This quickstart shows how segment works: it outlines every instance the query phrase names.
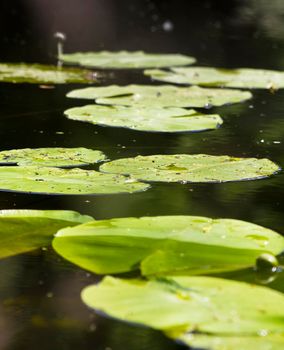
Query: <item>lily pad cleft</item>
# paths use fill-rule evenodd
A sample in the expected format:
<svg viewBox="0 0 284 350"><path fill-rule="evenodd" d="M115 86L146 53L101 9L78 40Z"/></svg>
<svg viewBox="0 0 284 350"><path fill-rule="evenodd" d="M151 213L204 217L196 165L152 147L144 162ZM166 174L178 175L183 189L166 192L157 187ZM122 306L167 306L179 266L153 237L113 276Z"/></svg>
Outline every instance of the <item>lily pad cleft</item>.
<svg viewBox="0 0 284 350"><path fill-rule="evenodd" d="M221 87L255 89L265 89L276 90L284 87L284 72L280 71L244 68L234 69L230 69L207 67L199 67L175 67L170 70L146 70L144 73L155 80L179 84L184 84Z"/></svg>
<svg viewBox="0 0 284 350"><path fill-rule="evenodd" d="M192 109L188 110L183 108L170 108L148 107L107 106L97 105L87 105L82 107L77 107L69 109L64 112L69 119L86 122L96 125L119 127L123 127L141 131L160 132L196 132L214 129L218 128L223 122L220 116L216 114L203 114Z"/></svg>
<svg viewBox="0 0 284 350"><path fill-rule="evenodd" d="M200 274L224 271L231 271L254 266L258 257L264 254L274 257L284 249L284 237L273 231L257 225L243 221L228 219L213 219L204 217L188 216L158 216L136 218L132 217L93 221L73 228L67 228L59 231L52 243L55 250L63 257L81 267L98 274L117 273L127 272L140 269L143 276L164 275L178 273Z"/></svg>
<svg viewBox="0 0 284 350"><path fill-rule="evenodd" d="M252 97L251 93L247 91L234 90L230 89L213 89L201 88L196 86L188 87L179 87L171 85L130 85L126 86L110 85L111 86L99 87L91 87L70 91L67 95L67 97L74 98L95 100L99 104L133 106L156 107L198 107L209 108L213 106L219 106L246 101Z"/></svg>

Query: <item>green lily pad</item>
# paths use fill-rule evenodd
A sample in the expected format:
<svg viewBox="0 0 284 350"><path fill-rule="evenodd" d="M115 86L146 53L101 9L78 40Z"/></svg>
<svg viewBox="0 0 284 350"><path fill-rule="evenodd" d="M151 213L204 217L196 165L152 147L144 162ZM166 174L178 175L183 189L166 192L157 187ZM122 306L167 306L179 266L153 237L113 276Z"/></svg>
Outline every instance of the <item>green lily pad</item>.
<svg viewBox="0 0 284 350"><path fill-rule="evenodd" d="M145 181L178 182L186 183L187 182L224 182L261 179L272 175L280 170L279 166L267 159L245 158L239 158L227 156L216 156L200 154L196 155L178 154L174 155L164 155L138 156L134 158L127 158L115 160L102 165L99 169L103 172L109 173L130 175L140 180Z"/></svg>
<svg viewBox="0 0 284 350"><path fill-rule="evenodd" d="M76 68L64 68L55 66L47 65L32 64L16 63L0 63L0 82L19 83L51 84L81 83L87 83L96 81L92 72L87 70L84 70Z"/></svg>
<svg viewBox="0 0 284 350"><path fill-rule="evenodd" d="M93 124L113 126L116 127L124 127L136 130L146 131L169 132L194 132L218 128L223 122L219 115L208 115L200 113L194 110L188 110L180 108L169 108L147 107L143 108L119 106L86 105L88 106L71 108L65 111L65 115L70 119L88 122Z"/></svg>
<svg viewBox="0 0 284 350"><path fill-rule="evenodd" d="M93 170L71 169L61 169L49 167L21 166L9 166L7 167L0 167L0 190L5 191L11 191L35 193L56 194L100 194L123 193L129 193L146 190L149 186L139 182L134 179L118 175L104 174Z"/></svg>
<svg viewBox="0 0 284 350"><path fill-rule="evenodd" d="M242 69L227 69L207 67L176 67L178 68L173 68L169 71L163 70L146 70L144 73L152 78L156 80L180 84L186 84L208 86L215 86L237 88L260 88L276 90L280 88L284 88L284 72L279 71L256 69L240 68Z"/></svg>
<svg viewBox="0 0 284 350"><path fill-rule="evenodd" d="M129 52L125 51L113 52L105 51L99 52L82 52L67 54L63 54L59 57L63 62L75 64L79 64L83 66L102 68L113 69L145 68L148 67L162 67L177 66L193 64L196 60L192 57L179 54L151 54L140 51Z"/></svg>
<svg viewBox="0 0 284 350"><path fill-rule="evenodd" d="M284 250L284 237L271 230L243 221L227 219L213 219L204 217L186 216L156 216L158 217L123 218L95 221L71 228L67 228L59 231L52 243L54 248L61 256L85 269L100 274L127 272L141 268L143 275L158 275L185 272L192 273L210 273L218 271L235 270L254 265L256 260L260 255L267 254L274 256Z"/></svg>
<svg viewBox="0 0 284 350"><path fill-rule="evenodd" d="M244 336L257 336L264 332L271 333L282 333L284 324L284 295L271 289L241 282L209 277L170 277L166 279L145 281L136 279L125 280L107 276L101 283L85 288L82 293L82 300L90 307L110 316L121 320L144 325L169 333L177 338L187 332L199 332L217 335L225 335L229 337Z"/></svg>
<svg viewBox="0 0 284 350"><path fill-rule="evenodd" d="M66 97L96 100L96 102L100 104L115 105L155 107L201 107L220 106L225 104L242 102L252 97L251 92L237 90L225 89L206 89L195 86L189 87L178 87L170 85L162 85L158 86L146 85L133 85L123 86L111 85L113 86L99 87L92 87L74 90L68 93Z"/></svg>
<svg viewBox="0 0 284 350"><path fill-rule="evenodd" d="M284 348L284 334L266 334L266 330L261 330L260 335L250 336L230 336L198 334L191 334L193 333L184 334L178 338L179 341L190 346L194 348L200 349L217 350L259 350L280 350Z"/></svg>
<svg viewBox="0 0 284 350"><path fill-rule="evenodd" d="M93 220L93 218L89 216L83 215L73 211L53 210L0 210L0 258L3 258L30 251L50 244L52 236L61 228L76 225Z"/></svg>
<svg viewBox="0 0 284 350"><path fill-rule="evenodd" d="M20 166L27 166L31 165L38 166L44 166L67 167L79 166L96 163L102 161L106 159L105 155L101 151L82 148L45 148L31 149L27 148L25 149L18 149L3 151L0 152L0 164L16 164Z"/></svg>

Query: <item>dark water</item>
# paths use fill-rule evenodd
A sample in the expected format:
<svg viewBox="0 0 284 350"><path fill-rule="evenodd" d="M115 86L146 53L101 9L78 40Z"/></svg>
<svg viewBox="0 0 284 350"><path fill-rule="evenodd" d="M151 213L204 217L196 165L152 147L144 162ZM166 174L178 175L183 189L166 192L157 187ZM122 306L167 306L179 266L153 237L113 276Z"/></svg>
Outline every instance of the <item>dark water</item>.
<svg viewBox="0 0 284 350"><path fill-rule="evenodd" d="M153 1L35 0L0 3L0 61L55 63L55 44L51 35L59 29L68 35L66 51L111 49L145 50L155 52L177 52L196 56L200 64L224 67L256 67L284 69L284 3L280 1ZM7 149L29 147L75 147L80 146L103 150L110 159L139 155L186 153L226 154L236 156L267 157L284 167L284 92L255 91L253 99L245 103L212 109L223 117L224 125L216 131L192 134L166 134L140 132L119 128L98 127L66 119L62 112L69 107L79 105L81 101L65 99L65 94L75 86L59 86L52 89L41 89L36 85L24 85L0 84L0 149ZM89 274L61 259L49 248L0 261L0 350L28 349L57 350L85 349L166 350L182 348L157 332L102 318L87 309L80 300L80 292L83 287L97 280L96 276ZM271 178L259 181L222 184L160 184L143 193L105 196L53 196L0 193L0 209L18 208L33 209L70 209L102 219L116 217L181 214L232 218L250 221L284 233L284 176L282 172ZM116 83L121 84L150 82L139 72L100 72L102 84ZM265 278L249 270L226 276L236 279L258 282ZM284 291L284 276L280 274L269 286Z"/></svg>

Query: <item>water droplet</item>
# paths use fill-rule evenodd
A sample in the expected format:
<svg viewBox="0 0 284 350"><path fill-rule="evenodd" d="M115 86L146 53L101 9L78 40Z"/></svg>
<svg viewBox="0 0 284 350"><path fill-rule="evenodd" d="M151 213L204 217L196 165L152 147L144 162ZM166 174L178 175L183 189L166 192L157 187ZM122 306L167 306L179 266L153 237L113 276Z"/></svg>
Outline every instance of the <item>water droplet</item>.
<svg viewBox="0 0 284 350"><path fill-rule="evenodd" d="M124 181L126 182L124 183L134 183L138 181L134 179L128 179Z"/></svg>
<svg viewBox="0 0 284 350"><path fill-rule="evenodd" d="M268 238L267 237L255 234L250 234L252 235L246 235L245 238L248 238L254 240L258 245L264 247L262 246L266 246L269 242Z"/></svg>
<svg viewBox="0 0 284 350"><path fill-rule="evenodd" d="M260 336L267 336L268 334L268 330L264 329L263 329L259 331L258 334Z"/></svg>
<svg viewBox="0 0 284 350"><path fill-rule="evenodd" d="M176 296L178 299L187 300L191 299L191 298L188 292L184 291L177 291Z"/></svg>
<svg viewBox="0 0 284 350"><path fill-rule="evenodd" d="M214 106L210 103L206 103L204 106L205 109L210 109Z"/></svg>
<svg viewBox="0 0 284 350"><path fill-rule="evenodd" d="M173 30L174 29L174 25L173 22L169 21L171 20L166 20L163 24L162 26L164 31L169 32Z"/></svg>
<svg viewBox="0 0 284 350"><path fill-rule="evenodd" d="M257 258L256 263L256 269L259 271L265 270L269 270L273 272L277 270L277 268L279 265L279 263L277 259L274 255L268 253L264 253Z"/></svg>

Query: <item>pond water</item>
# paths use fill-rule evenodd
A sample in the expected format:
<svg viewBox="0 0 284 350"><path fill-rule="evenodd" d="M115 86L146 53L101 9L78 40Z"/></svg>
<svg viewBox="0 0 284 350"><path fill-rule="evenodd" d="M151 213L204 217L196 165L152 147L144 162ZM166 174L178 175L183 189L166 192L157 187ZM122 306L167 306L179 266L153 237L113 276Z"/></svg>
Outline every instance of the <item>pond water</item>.
<svg viewBox="0 0 284 350"><path fill-rule="evenodd" d="M225 67L244 67L284 69L284 29L281 19L284 13L284 4L280 1L232 1L181 1L80 1L56 1L22 1L0 5L1 33L1 61L54 63L55 45L52 36L57 29L66 32L68 37L66 51L111 49L145 50L151 52L176 52L195 56L201 65ZM209 110L220 114L224 120L223 126L216 131L188 134L168 134L139 132L121 128L101 127L69 120L63 116L63 111L68 108L85 104L85 101L66 99L65 94L79 85L56 86L52 89L45 89L35 85L2 84L0 86L0 150L30 147L84 147L102 150L111 159L140 155L186 153L228 154L234 156L267 157L284 167L284 92L254 91L252 100L242 103ZM49 246L39 250L0 261L0 323L1 327L0 348L4 350L29 349L113 349L158 350L183 348L158 332L125 324L99 316L87 309L79 299L82 288L100 279L62 259ZM257 181L220 184L155 184L146 192L130 194L95 196L71 196L35 195L0 192L0 209L70 209L102 219L118 217L157 215L193 215L246 220L284 233L284 173L280 173L272 178ZM99 84L151 83L150 79L143 76L142 71L99 71ZM251 269L228 276L234 279L268 283L263 276L257 276ZM268 286L284 292L284 275L280 273Z"/></svg>

